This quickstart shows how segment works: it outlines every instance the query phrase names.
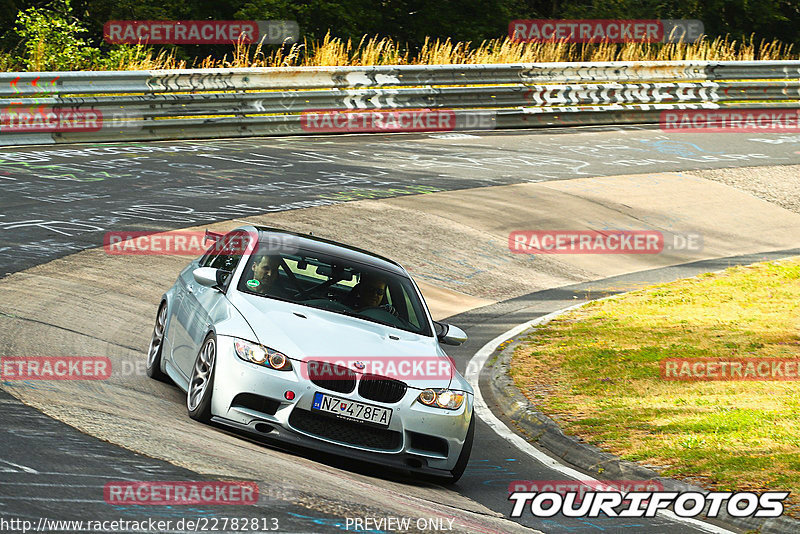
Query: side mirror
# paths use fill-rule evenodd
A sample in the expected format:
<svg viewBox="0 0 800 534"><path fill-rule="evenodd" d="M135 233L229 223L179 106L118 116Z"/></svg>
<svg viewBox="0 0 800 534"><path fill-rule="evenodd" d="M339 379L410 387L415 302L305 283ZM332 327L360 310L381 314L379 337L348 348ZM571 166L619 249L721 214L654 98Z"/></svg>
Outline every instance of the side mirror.
<svg viewBox="0 0 800 534"><path fill-rule="evenodd" d="M464 331L457 327L446 323L442 323L434 321L434 325L439 342L448 345L458 346L467 341L468 337Z"/></svg>
<svg viewBox="0 0 800 534"><path fill-rule="evenodd" d="M228 272L210 267L202 267L194 270L193 275L194 279L200 284L207 287L221 288L225 283L226 279L230 274Z"/></svg>

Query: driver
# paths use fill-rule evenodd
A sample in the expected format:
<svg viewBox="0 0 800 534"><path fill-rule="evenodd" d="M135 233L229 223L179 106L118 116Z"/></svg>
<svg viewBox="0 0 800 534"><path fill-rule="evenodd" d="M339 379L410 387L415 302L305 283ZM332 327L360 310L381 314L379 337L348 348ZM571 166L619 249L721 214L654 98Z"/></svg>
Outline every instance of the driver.
<svg viewBox="0 0 800 534"><path fill-rule="evenodd" d="M246 284L251 291L260 294L269 294L278 276L279 257L265 255L256 257L251 267L253 278L247 281Z"/></svg>

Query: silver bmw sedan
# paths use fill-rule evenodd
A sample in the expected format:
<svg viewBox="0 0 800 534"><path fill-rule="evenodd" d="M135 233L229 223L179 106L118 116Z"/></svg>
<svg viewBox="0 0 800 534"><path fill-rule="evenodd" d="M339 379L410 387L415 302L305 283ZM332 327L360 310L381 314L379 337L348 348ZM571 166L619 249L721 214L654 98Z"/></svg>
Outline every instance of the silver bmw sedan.
<svg viewBox="0 0 800 534"><path fill-rule="evenodd" d="M455 483L463 474L470 455L474 433L473 392L440 345L457 345L466 341L466 334L456 327L433 320L418 287L405 269L392 260L332 241L270 228L244 226L224 235L206 233L215 242L202 257L191 262L161 299L147 359L147 374L154 379L173 382L186 392L188 416L199 421L218 423L241 431L415 472L443 476Z"/></svg>

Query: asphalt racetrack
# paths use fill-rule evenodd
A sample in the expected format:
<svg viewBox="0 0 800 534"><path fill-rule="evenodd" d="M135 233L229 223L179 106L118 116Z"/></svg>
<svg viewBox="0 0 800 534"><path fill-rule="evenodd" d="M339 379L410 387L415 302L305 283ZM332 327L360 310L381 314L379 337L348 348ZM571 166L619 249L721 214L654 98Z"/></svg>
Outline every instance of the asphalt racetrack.
<svg viewBox="0 0 800 534"><path fill-rule="evenodd" d="M186 417L183 395L177 388L150 380L140 374L160 293L167 289L188 257L110 256L101 249L106 232L211 227L223 232L247 221L305 231L385 254L405 265L419 282L435 315L466 329L470 342L447 350L462 371L479 348L519 324L584 300L740 264L795 255L800 249L800 215L698 174L694 170L800 165L800 137L781 134L669 134L649 128L592 128L443 134L341 136L24 147L0 149L0 338L0 355L108 355L120 373L104 383L2 382L0 445L0 517L30 520L128 520L237 517L276 519L279 532L392 532L387 523L356 527L354 518L412 518L410 532L737 532L735 527L662 516L652 519L509 518L508 486L515 480L562 480L564 475L536 460L479 420L472 457L464 477L453 487L303 449L285 447L195 423ZM510 229L625 228L638 224L666 231L701 233L703 250L674 250L656 257L518 257L507 250ZM111 480L255 480L262 494L256 506L202 507L115 506L104 502L103 485ZM493 405L490 391L481 389L490 409Z"/></svg>

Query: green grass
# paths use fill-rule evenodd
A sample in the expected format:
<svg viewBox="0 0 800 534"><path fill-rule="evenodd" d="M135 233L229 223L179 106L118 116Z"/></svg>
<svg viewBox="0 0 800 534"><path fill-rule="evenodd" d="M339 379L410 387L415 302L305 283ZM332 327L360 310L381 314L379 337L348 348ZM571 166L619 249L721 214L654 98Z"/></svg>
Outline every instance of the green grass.
<svg viewBox="0 0 800 534"><path fill-rule="evenodd" d="M615 299L591 303L535 330L514 353L511 373L517 385L539 409L555 418L566 430L627 459L660 467L665 476L689 477L717 489L790 490L791 513L798 514L800 479L800 381L684 382L662 380L658 363L665 358L724 357L800 358L800 257L785 261L731 268L722 273L708 274L634 292Z"/></svg>

